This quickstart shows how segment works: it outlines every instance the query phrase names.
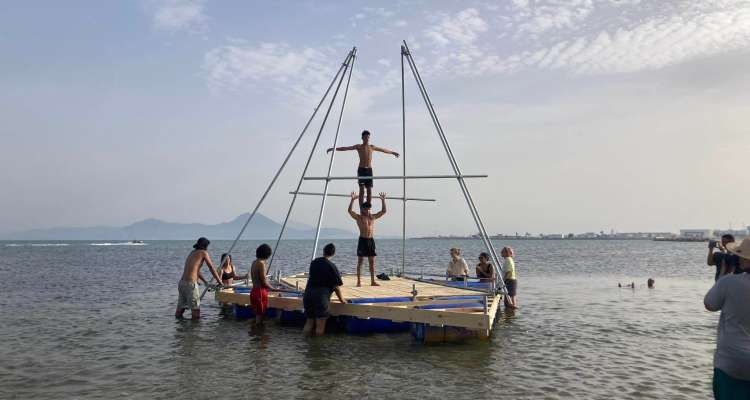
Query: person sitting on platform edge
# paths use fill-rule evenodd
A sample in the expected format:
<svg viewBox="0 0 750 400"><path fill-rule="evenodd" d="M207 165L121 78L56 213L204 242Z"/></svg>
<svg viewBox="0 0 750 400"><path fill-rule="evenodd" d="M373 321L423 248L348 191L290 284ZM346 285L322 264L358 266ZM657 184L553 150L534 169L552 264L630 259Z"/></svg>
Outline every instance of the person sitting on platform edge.
<svg viewBox="0 0 750 400"><path fill-rule="evenodd" d="M480 282L491 282L495 280L495 273L493 265L489 261L490 257L486 252L482 252L479 256L479 262L476 267L476 275L480 280Z"/></svg>
<svg viewBox="0 0 750 400"><path fill-rule="evenodd" d="M373 177L372 160L372 153L375 151L394 155L397 159L400 154L394 151L379 147L369 144L370 132L366 130L361 133L362 140L362 144L342 147L337 147L335 151L342 151L357 150L359 157L359 166L357 172L357 176L362 177ZM359 200L360 208L364 202L372 203L372 195L373 179L359 179ZM328 148L327 152L333 151L333 148ZM366 188L366 197L365 195Z"/></svg>
<svg viewBox="0 0 750 400"><path fill-rule="evenodd" d="M704 297L705 308L709 311L721 311L717 333L717 345L714 357L713 392L716 399L750 399L750 272L750 238L745 238L738 247L735 243L727 243L728 252L738 257L740 273L725 276L717 280L713 286Z"/></svg>
<svg viewBox="0 0 750 400"><path fill-rule="evenodd" d="M461 250L455 247L450 249L451 260L448 265L446 272L447 276L450 280L457 281L463 281L468 278L469 272L468 266L465 260L461 256Z"/></svg>
<svg viewBox="0 0 750 400"><path fill-rule="evenodd" d="M708 248L707 265L716 267L715 277L715 281L724 275L729 274L734 272L738 259L726 251L726 246L735 242L734 236L730 234L721 235L721 241L717 243L716 241L712 240L709 241ZM714 248L718 248L719 251L714 252Z"/></svg>
<svg viewBox="0 0 750 400"><path fill-rule="evenodd" d="M361 269L364 257L368 258L372 286L380 286L375 280L375 266L376 248L374 238L374 231L375 221L386 214L386 194L381 192L379 196L381 200L381 211L375 214L370 214L371 206L371 202L363 202L361 209L361 214L358 214L353 211L353 206L354 202L358 197L356 193L352 191L348 212L351 217L356 220L360 234L357 249L357 287L361 286Z"/></svg>
<svg viewBox="0 0 750 400"><path fill-rule="evenodd" d="M272 289L267 280L267 276L266 262L272 254L272 250L270 246L264 243L256 249L256 260L251 264L250 273L253 287L250 294L250 299L252 308L255 315L255 324L258 328L262 325L264 315L268 308L268 289Z"/></svg>
<svg viewBox="0 0 750 400"><path fill-rule="evenodd" d="M200 269L204 262L208 267L210 272L216 280L217 284L221 282L221 278L216 271L207 251L210 241L204 237L200 237L193 246L193 249L186 259L182 276L178 284L178 296L177 307L175 313L175 318L182 318L185 309L190 308L192 319L200 319L200 296L197 285L198 278L206 285L209 285L200 273Z"/></svg>
<svg viewBox="0 0 750 400"><path fill-rule="evenodd" d="M305 336L312 336L314 327L317 336L324 335L327 318L329 317L329 308L331 295L335 292L340 302L345 303L340 288L343 284L340 274L335 264L329 260L335 255L335 247L331 242L323 248L323 257L317 258L311 262L308 274L308 278L303 297L304 313L306 317L306 321L303 330Z"/></svg>
<svg viewBox="0 0 750 400"><path fill-rule="evenodd" d="M508 247L504 247L501 251L501 255L503 258L503 264L502 269L504 272L504 280L507 290L506 303L506 307L513 308L513 309L517 308L517 279L515 265L513 257L514 257L514 252L512 248Z"/></svg>
<svg viewBox="0 0 750 400"><path fill-rule="evenodd" d="M225 286L232 286L234 279L246 279L248 275L242 275L240 276L236 275L235 268L232 261L231 254L223 253L221 257L221 266L220 268L222 283Z"/></svg>

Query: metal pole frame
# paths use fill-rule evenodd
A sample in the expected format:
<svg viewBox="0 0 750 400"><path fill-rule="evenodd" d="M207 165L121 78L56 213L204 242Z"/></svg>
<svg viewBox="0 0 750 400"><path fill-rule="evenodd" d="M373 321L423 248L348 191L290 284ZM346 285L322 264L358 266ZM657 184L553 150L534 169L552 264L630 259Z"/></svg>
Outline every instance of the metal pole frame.
<svg viewBox="0 0 750 400"><path fill-rule="evenodd" d="M347 55L342 66L344 72L339 79L338 83L328 107L326 113L311 150L302 173L298 182L295 192L299 192L301 186L306 173L313 155L315 151L321 135L331 111L344 78L350 62L357 47L353 47ZM269 261L267 275L272 269L276 253L289 219L292 210L298 195L294 194L275 245L273 251L272 255Z"/></svg>
<svg viewBox="0 0 750 400"><path fill-rule="evenodd" d="M507 290L503 279L498 256L484 226L483 222L463 177L461 175L460 169L451 149L433 106L414 60L406 42L407 41L403 41L404 54L414 77L426 106L454 171L457 176L457 180L469 207L471 213L480 234L480 236L491 256L495 268L496 276L496 280L500 283L500 287L503 294L507 294Z"/></svg>
<svg viewBox="0 0 750 400"><path fill-rule="evenodd" d="M405 48L401 45L401 85L402 115L402 161L403 169L402 173L404 177L406 176L406 137L405 114L405 101L404 56ZM406 178L402 179L402 191L404 199L402 205L402 261L401 270L399 276L403 276L405 269L406 245L406 209L407 205L406 182Z"/></svg>
<svg viewBox="0 0 750 400"><path fill-rule="evenodd" d="M335 135L329 163L326 176L330 177L335 158L337 141L339 136L340 128L346 103L348 92L356 58L356 47L353 47L351 58L351 64L343 98L339 117ZM319 241L320 232L325 208L330 180L326 180L324 187L321 204L316 230L315 238L311 257L311 261L315 259L316 254Z"/></svg>

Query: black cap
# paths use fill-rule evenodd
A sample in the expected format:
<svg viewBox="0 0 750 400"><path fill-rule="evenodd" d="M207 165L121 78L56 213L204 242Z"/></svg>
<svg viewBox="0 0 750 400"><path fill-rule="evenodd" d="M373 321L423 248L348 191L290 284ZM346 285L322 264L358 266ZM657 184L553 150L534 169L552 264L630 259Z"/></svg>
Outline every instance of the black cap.
<svg viewBox="0 0 750 400"><path fill-rule="evenodd" d="M211 242L208 239L204 237L200 237L197 241L193 246L194 249L197 249L206 250Z"/></svg>

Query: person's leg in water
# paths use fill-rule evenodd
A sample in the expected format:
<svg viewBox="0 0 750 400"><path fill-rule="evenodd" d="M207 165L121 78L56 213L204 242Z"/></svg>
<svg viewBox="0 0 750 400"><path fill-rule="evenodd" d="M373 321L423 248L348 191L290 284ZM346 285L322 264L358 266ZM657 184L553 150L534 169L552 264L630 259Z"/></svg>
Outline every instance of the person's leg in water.
<svg viewBox="0 0 750 400"><path fill-rule="evenodd" d="M195 320L200 319L200 309L191 309L191 318Z"/></svg>
<svg viewBox="0 0 750 400"><path fill-rule="evenodd" d="M357 282L356 286L359 287L361 286L361 272L363 261L363 257L359 256L357 259L357 265L356 269L357 273Z"/></svg>
<svg viewBox="0 0 750 400"><path fill-rule="evenodd" d="M177 307L175 313L175 318L176 318L180 319L184 317L183 316L185 309L183 308Z"/></svg>
<svg viewBox="0 0 750 400"><path fill-rule="evenodd" d="M260 315L256 314L255 317L255 325L256 327L260 327L263 326L263 316L261 313Z"/></svg>
<svg viewBox="0 0 750 400"><path fill-rule="evenodd" d="M313 329L315 325L315 319L311 318L307 318L305 324L303 328L303 332L304 336L310 337L313 333Z"/></svg>
<svg viewBox="0 0 750 400"><path fill-rule="evenodd" d="M316 336L320 336L324 335L326 325L327 317L323 317L325 318L317 318L315 321L315 332Z"/></svg>
<svg viewBox="0 0 750 400"><path fill-rule="evenodd" d="M370 275L371 275L371 286L379 286L379 285L375 280L375 273L374 275L375 267L375 257L373 256L369 256L368 259Z"/></svg>

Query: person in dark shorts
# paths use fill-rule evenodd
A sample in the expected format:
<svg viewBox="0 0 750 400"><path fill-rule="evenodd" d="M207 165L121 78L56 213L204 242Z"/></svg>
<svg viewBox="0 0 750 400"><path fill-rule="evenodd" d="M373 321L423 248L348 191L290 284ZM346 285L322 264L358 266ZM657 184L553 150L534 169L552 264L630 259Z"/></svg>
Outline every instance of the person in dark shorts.
<svg viewBox="0 0 750 400"><path fill-rule="evenodd" d="M329 260L335 255L335 247L331 242L324 247L323 252L324 256L317 258L311 262L308 274L308 278L303 297L304 313L306 317L306 321L303 331L306 336L312 336L314 328L317 336L324 335L326 322L329 315L329 308L331 295L335 292L340 302L345 303L340 288L343 284L340 274L335 264Z"/></svg>
<svg viewBox="0 0 750 400"><path fill-rule="evenodd" d="M357 286L361 286L361 269L365 256L368 260L372 286L380 286L375 280L375 261L376 253L375 242L373 237L374 233L375 220L380 218L386 214L386 193L380 193L381 205L381 211L375 214L370 214L371 204L368 202L363 203L361 207L361 215L353 211L354 200L358 198L356 193L352 192L348 212L352 218L356 220L360 235L357 248Z"/></svg>
<svg viewBox="0 0 750 400"><path fill-rule="evenodd" d="M730 234L721 235L721 241L719 242L713 240L709 241L708 250L707 265L716 267L715 276L715 281L724 275L733 273L735 270L739 271L741 270L735 268L738 261L737 257L727 252L726 247L731 243L735 242L734 236ZM714 252L714 248L718 248L718 251Z"/></svg>
<svg viewBox="0 0 750 400"><path fill-rule="evenodd" d="M373 177L372 160L372 153L376 151L393 155L398 158L400 153L369 144L370 132L364 129L361 136L362 138L362 143L356 145L340 147L334 149L337 151L344 151L357 150L359 157L359 166L357 172L358 177ZM361 209L363 203L367 202L371 204L372 196L373 179L359 179L359 204ZM334 148L327 148L327 152L333 151Z"/></svg>

